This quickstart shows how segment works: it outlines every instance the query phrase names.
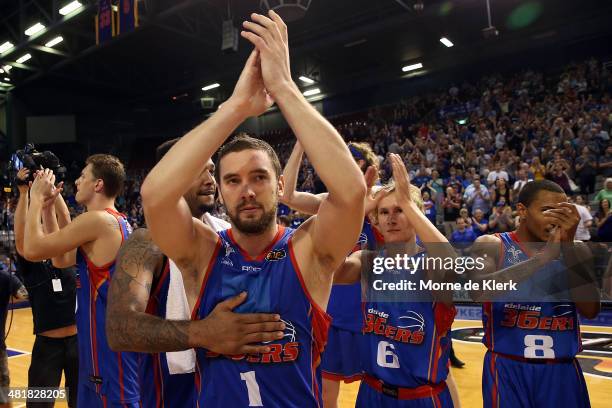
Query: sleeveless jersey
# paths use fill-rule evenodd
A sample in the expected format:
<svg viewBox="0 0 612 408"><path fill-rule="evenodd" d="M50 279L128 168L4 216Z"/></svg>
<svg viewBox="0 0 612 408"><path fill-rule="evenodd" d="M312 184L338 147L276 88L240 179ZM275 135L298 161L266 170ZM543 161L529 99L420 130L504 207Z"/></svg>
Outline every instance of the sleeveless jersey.
<svg viewBox="0 0 612 408"><path fill-rule="evenodd" d="M364 279L364 284L369 285L366 289L366 301L362 304L364 321L363 331L364 335L362 361L364 372L389 384L405 388L414 388L428 384L436 384L447 379L450 348L450 329L456 313L455 308L434 301L429 292L416 293L412 296L409 291L390 294L374 293L373 284L374 280L381 279L385 282L399 282L409 280L418 284L425 275L419 270L413 274L385 269L382 274L371 274ZM424 256L424 251L414 257Z"/></svg>
<svg viewBox="0 0 612 408"><path fill-rule="evenodd" d="M196 373L170 374L166 357L166 353L144 353L140 355L139 370L141 400L143 408L186 407L192 407L196 406L197 396L194 381ZM170 283L170 261L164 256L164 266L162 274L151 289L151 293L145 313L160 317L165 318L167 301Z"/></svg>
<svg viewBox="0 0 612 408"><path fill-rule="evenodd" d="M103 266L95 266L80 247L77 252L77 266L79 274L79 283L77 291L78 308L76 314L78 337L79 359L79 383L89 388L99 394L105 395L109 401L119 401L132 402L140 399L138 381L138 354L130 352L113 352L108 345L106 334L106 308L110 281L115 270L115 261ZM125 216L107 208L107 212L115 217L119 224L123 243L131 232L131 228L127 222Z"/></svg>
<svg viewBox="0 0 612 408"><path fill-rule="evenodd" d="M284 338L267 343L271 350L268 354L224 356L198 349L196 382L199 392L199 407L239 407L254 406L277 407L318 407L322 405L321 398L320 355L326 342L330 318L312 299L307 291L293 251L291 239L295 230L279 227L278 232L270 246L256 258L251 258L238 246L233 238L231 229L219 233L219 239L204 280L196 309L198 319L207 316L218 303L243 291L249 292L246 301L234 310L239 313L278 313L286 325Z"/></svg>
<svg viewBox="0 0 612 408"><path fill-rule="evenodd" d="M510 295L507 300L496 302L484 302L483 307L483 324L485 331L483 342L490 351L525 358L544 358L549 359L572 358L581 350L580 334L575 303L568 301L526 302L527 297L534 299L545 299L548 294L559 290L553 286L561 284L566 280L565 268L562 261L556 260L545 266L528 279L518 284L516 293ZM498 234L501 241L499 270L530 259L526 249L522 246L514 232ZM517 297L523 301L512 301L512 296Z"/></svg>
<svg viewBox="0 0 612 408"><path fill-rule="evenodd" d="M332 326L356 333L360 333L362 328L361 299L361 287L360 282L352 285L333 285L327 309L327 313L332 317ZM379 232L372 226L366 217L359 239L352 252L366 249L375 250L377 246L383 242L383 239Z"/></svg>
<svg viewBox="0 0 612 408"><path fill-rule="evenodd" d="M170 374L166 353L144 353L140 356L139 371L142 407L147 408L167 408L192 407L196 406L197 396L195 385L195 373ZM171 262L165 255L161 276L153 282L147 307L146 313L165 319L170 288ZM212 228L218 231L229 228L230 224L205 212L202 220ZM192 312L192 320L196 314Z"/></svg>

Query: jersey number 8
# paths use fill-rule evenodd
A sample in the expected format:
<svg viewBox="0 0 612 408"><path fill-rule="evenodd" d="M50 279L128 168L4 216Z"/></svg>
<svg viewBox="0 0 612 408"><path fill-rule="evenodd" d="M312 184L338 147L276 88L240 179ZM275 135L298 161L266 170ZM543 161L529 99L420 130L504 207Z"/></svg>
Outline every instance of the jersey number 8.
<svg viewBox="0 0 612 408"><path fill-rule="evenodd" d="M524 338L524 342L525 346L524 355L525 358L539 358L554 359L555 355L553 347L553 338L549 336L537 335L526 335Z"/></svg>

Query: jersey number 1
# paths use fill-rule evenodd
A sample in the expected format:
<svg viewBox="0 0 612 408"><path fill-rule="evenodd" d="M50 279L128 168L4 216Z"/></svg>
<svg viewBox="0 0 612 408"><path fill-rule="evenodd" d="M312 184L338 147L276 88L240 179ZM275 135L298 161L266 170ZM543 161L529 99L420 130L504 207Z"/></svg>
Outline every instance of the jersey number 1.
<svg viewBox="0 0 612 408"><path fill-rule="evenodd" d="M241 380L245 381L248 393L249 405L251 407L263 407L259 386L257 383L255 375L255 371L248 371L250 372L240 373Z"/></svg>

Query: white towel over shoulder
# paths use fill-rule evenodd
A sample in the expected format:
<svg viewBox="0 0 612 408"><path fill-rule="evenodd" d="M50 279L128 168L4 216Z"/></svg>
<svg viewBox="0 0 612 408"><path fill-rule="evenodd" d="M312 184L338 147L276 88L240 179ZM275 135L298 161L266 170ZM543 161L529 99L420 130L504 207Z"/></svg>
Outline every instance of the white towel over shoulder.
<svg viewBox="0 0 612 408"><path fill-rule="evenodd" d="M166 308L166 314L165 318L169 320L191 320L191 311L188 303L181 272L173 261L169 259L170 265L170 280ZM189 350L174 352L167 352L166 357L170 374L181 374L195 372L196 354L194 348ZM225 230L231 227L229 223L223 220L205 213L202 220L217 231Z"/></svg>
<svg viewBox="0 0 612 408"><path fill-rule="evenodd" d="M169 259L170 265L170 280L166 308L166 314L165 318L169 320L191 320L191 311L188 303L181 272L173 261ZM181 374L195 372L196 354L194 349L184 350L185 351L169 352L166 353L167 362L170 374Z"/></svg>

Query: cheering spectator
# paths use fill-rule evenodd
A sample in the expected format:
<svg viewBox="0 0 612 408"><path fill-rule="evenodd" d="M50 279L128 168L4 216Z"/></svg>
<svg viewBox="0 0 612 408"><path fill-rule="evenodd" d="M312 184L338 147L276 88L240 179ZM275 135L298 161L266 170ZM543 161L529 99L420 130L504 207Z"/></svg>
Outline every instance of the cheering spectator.
<svg viewBox="0 0 612 408"><path fill-rule="evenodd" d="M424 211L426 216L430 221L433 225L437 225L436 217L437 215L434 201L431 200L430 193L427 191L423 191L422 196L424 208Z"/></svg>
<svg viewBox="0 0 612 408"><path fill-rule="evenodd" d="M535 181L544 180L546 175L546 169L545 165L541 163L539 156L535 156L532 161L530 168L531 173L533 174L533 177Z"/></svg>
<svg viewBox="0 0 612 408"><path fill-rule="evenodd" d="M487 182L489 186L493 185L497 179L501 178L505 179L506 182L509 181L509 177L508 173L504 170L502 168L501 163L498 161L494 163L493 167L493 171L489 172L488 176L487 177Z"/></svg>
<svg viewBox="0 0 612 408"><path fill-rule="evenodd" d="M489 219L489 229L491 232L500 233L510 231L514 229L514 221L512 215L512 211L510 207L506 205L505 200L503 197L496 205L494 210Z"/></svg>
<svg viewBox="0 0 612 408"><path fill-rule="evenodd" d="M473 184L467 187L463 197L468 207L471 208L471 212L474 213L478 208L484 213L488 213L490 209L491 198L489 192L486 187L482 185L480 179L475 178Z"/></svg>
<svg viewBox="0 0 612 408"><path fill-rule="evenodd" d="M610 200L606 199L603 199L599 201L599 208L597 213L595 219L597 226L598 229L601 228L606 219L612 216L612 211L610 211Z"/></svg>
<svg viewBox="0 0 612 408"><path fill-rule="evenodd" d="M528 177L527 171L523 168L521 168L517 173L517 179L514 184L512 192L514 197L518 197L518 195L524 186L527 182L531 181Z"/></svg>
<svg viewBox="0 0 612 408"><path fill-rule="evenodd" d="M496 204L503 198L505 203L509 205L513 202L513 196L512 191L508 188L506 180L502 178L498 178L495 182L491 189L491 201Z"/></svg>
<svg viewBox="0 0 612 408"><path fill-rule="evenodd" d="M597 232L598 240L604 242L608 242L612 241L612 211L610 211L610 202L607 198L600 201L599 212L596 217L597 225Z"/></svg>
<svg viewBox="0 0 612 408"><path fill-rule="evenodd" d="M605 180L604 187L603 189L599 191L594 200L597 202L599 202L604 199L610 201L608 202L612 202L612 177L610 177Z"/></svg>
<svg viewBox="0 0 612 408"><path fill-rule="evenodd" d="M594 193L596 176L597 172L596 165L596 160L595 156L591 154L588 146L584 146L582 149L582 154L575 160L575 172L580 190L581 193L586 195Z"/></svg>
<svg viewBox="0 0 612 408"><path fill-rule="evenodd" d="M473 213L472 221L471 226L477 238L478 237L487 233L489 227L489 223L484 216L484 212L480 209L476 209Z"/></svg>
<svg viewBox="0 0 612 408"><path fill-rule="evenodd" d="M456 220L456 230L452 233L450 241L452 244L460 247L465 248L471 245L477 238L472 229L468 227L464 218L459 216Z"/></svg>
<svg viewBox="0 0 612 408"><path fill-rule="evenodd" d="M584 200L582 196L578 195L574 199L576 207L580 216L580 221L575 234L575 239L582 241L587 241L591 240L590 229L593 223L593 218L588 208L584 206Z"/></svg>
<svg viewBox="0 0 612 408"><path fill-rule="evenodd" d="M570 179L564 170L563 164L560 162L556 162L552 167L546 177L560 186L568 196L572 195L572 190L570 184Z"/></svg>
<svg viewBox="0 0 612 408"><path fill-rule="evenodd" d="M599 170L604 177L612 177L612 144L607 146L605 153L600 159L599 164Z"/></svg>
<svg viewBox="0 0 612 408"><path fill-rule="evenodd" d="M448 238L452 231L452 224L454 224L459 216L460 209L462 206L462 202L460 194L456 192L454 188L449 186L446 190L446 195L444 199L443 205L444 215L444 223L445 233Z"/></svg>

